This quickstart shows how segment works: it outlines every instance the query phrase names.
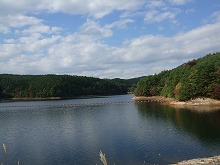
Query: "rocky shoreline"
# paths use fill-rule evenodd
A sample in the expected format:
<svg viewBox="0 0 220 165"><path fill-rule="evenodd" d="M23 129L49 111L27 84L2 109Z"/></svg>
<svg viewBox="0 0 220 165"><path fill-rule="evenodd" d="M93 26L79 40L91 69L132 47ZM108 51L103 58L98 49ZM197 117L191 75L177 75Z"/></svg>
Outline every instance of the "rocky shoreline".
<svg viewBox="0 0 220 165"><path fill-rule="evenodd" d="M217 100L209 98L202 97L200 98L192 99L188 101L179 101L173 98L169 98L161 96L152 96L148 97L142 96L137 96L131 99L134 99L132 100L141 101L155 101L164 103L168 103L172 105L187 105L198 106L203 105L207 105L211 106L210 105L214 106L216 105L220 105L220 100Z"/></svg>
<svg viewBox="0 0 220 165"><path fill-rule="evenodd" d="M215 157L202 158L187 160L172 164L173 165L200 165L198 164L213 165L211 164L216 165L220 165L220 156L213 156Z"/></svg>
<svg viewBox="0 0 220 165"><path fill-rule="evenodd" d="M133 100L138 101L156 102L159 102L163 104L171 106L175 108L188 108L198 110L205 110L203 111L210 110L219 110L220 108L220 100L217 100L209 98L205 98L201 97L201 98L192 99L188 101L185 102L179 101L173 98L168 98L161 96L153 96L149 97L139 96L141 97L136 97L132 98Z"/></svg>
<svg viewBox="0 0 220 165"><path fill-rule="evenodd" d="M150 97L142 96L136 96L132 98L133 100L138 101L149 101L164 102L170 103L174 101L176 100L173 98L168 98L161 96L148 96Z"/></svg>

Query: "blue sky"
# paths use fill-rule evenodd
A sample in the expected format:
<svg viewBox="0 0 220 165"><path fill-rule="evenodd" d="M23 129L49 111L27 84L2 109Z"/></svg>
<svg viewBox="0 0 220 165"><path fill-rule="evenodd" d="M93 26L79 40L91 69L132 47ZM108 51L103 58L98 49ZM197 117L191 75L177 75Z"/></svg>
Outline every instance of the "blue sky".
<svg viewBox="0 0 220 165"><path fill-rule="evenodd" d="M204 56L206 54L220 51L220 0L108 0L52 0L0 0L0 73L25 74L62 74L79 75L106 78L131 78L158 73L161 71L174 68L187 61Z"/></svg>

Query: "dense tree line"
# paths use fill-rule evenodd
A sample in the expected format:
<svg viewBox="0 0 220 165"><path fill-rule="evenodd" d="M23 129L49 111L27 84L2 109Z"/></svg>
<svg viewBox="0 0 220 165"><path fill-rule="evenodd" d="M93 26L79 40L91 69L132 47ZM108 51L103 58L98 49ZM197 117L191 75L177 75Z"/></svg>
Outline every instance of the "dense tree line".
<svg viewBox="0 0 220 165"><path fill-rule="evenodd" d="M140 96L146 96L161 95L167 97L173 97L179 100L183 101L198 97L208 97L220 100L220 53L216 53L212 54L209 54L202 58L195 60L190 61L174 69L168 71L164 71L158 74L154 75L147 76L143 78L139 81L135 90L135 95Z"/></svg>
<svg viewBox="0 0 220 165"><path fill-rule="evenodd" d="M126 94L128 90L132 85L132 83L128 81L120 79L102 79L90 77L81 76L61 75L20 75L4 74L0 74L0 98L37 98L58 97L71 98L71 97L87 95L107 95L122 94Z"/></svg>

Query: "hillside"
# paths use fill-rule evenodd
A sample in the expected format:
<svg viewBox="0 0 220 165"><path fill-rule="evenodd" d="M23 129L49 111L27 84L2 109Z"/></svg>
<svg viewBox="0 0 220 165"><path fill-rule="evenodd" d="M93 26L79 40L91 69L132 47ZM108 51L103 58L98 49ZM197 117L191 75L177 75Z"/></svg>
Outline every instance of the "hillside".
<svg viewBox="0 0 220 165"><path fill-rule="evenodd" d="M4 74L0 74L0 99L9 98L43 98L54 97L71 98L76 96L95 95L109 95L122 94L126 94L128 90L132 85L132 83L121 79L112 79L114 80L106 79L102 79L90 77L81 76L61 75L20 75Z"/></svg>
<svg viewBox="0 0 220 165"><path fill-rule="evenodd" d="M166 97L176 98L177 100L184 101L188 100L192 98L202 97L206 97L220 100L220 53L209 54L199 59L190 61L174 69L167 71L163 71L159 74L147 76L143 78L139 81L135 90L135 96L151 96L160 95Z"/></svg>

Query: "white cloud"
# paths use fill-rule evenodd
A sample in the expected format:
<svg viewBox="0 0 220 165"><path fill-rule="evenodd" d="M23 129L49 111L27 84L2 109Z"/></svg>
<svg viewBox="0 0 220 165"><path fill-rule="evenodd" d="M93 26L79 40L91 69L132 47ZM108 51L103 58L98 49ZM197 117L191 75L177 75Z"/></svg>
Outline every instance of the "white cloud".
<svg viewBox="0 0 220 165"><path fill-rule="evenodd" d="M185 33L177 35L175 38L175 40L177 43L181 43L182 48L182 52L186 55L192 55L206 53L211 53L219 50L218 46L220 43L219 36L220 38L220 33L219 29L220 27L220 23L214 23L216 24L211 24L205 25L199 28L197 28Z"/></svg>
<svg viewBox="0 0 220 165"><path fill-rule="evenodd" d="M197 11L193 8L189 8L191 9L186 9L185 12L187 14L193 13Z"/></svg>
<svg viewBox="0 0 220 165"><path fill-rule="evenodd" d="M124 0L112 0L107 2L102 0L92 0L94 1L88 0L77 0L71 1L55 0L51 2L51 0L33 0L29 1L25 0L10 0L4 1L0 0L0 14L3 15L13 14L18 13L23 14L31 12L38 12L42 11L55 13L56 12L60 12L72 14L87 14L92 16L95 18L100 18L110 13L115 10L121 11L126 10L132 10L136 9L142 5L144 4L144 0L128 0L130 1Z"/></svg>
<svg viewBox="0 0 220 165"><path fill-rule="evenodd" d="M218 11L216 11L212 13L209 17L203 18L203 23L206 24L220 22L220 12Z"/></svg>
<svg viewBox="0 0 220 165"><path fill-rule="evenodd" d="M94 40L95 40L108 37L112 36L112 32L113 33L111 29L110 28L106 28L102 27L96 22L92 20L86 20L88 21L84 23L80 29L80 37L84 39L83 40L87 40L87 41L91 39ZM85 36L85 39L84 38Z"/></svg>
<svg viewBox="0 0 220 165"><path fill-rule="evenodd" d="M214 22L220 22L220 11L217 11L213 13L211 17L214 19Z"/></svg>
<svg viewBox="0 0 220 165"><path fill-rule="evenodd" d="M26 37L20 37L19 39L15 39L5 40L5 43L0 45L1 54L0 55L0 59L4 61L15 61L21 57L24 59L26 57L31 59L31 57L36 55L39 56L39 55L42 56L46 54L47 54L48 47L49 47L54 44L58 41L60 37L58 36L53 36L49 38L42 38L40 34L33 34L33 35ZM25 60L21 63L25 64ZM16 65L16 67L19 67L19 65ZM27 71L26 69L23 71Z"/></svg>
<svg viewBox="0 0 220 165"><path fill-rule="evenodd" d="M29 53L40 54L44 55L44 53L48 53L47 51L49 47L57 42L60 38L60 36L53 36L49 38L39 38L36 36L31 37L23 37L19 39L19 40L23 47L23 51L28 53L26 54L28 55ZM26 46L24 45L28 45L28 47Z"/></svg>
<svg viewBox="0 0 220 165"><path fill-rule="evenodd" d="M135 0L129 0L131 1L123 0L119 0L121 1L116 0L112 0L107 2L102 0L94 0L92 1L88 0L80 1L82 0L67 1L57 0L53 3L50 2L52 1L47 0L47 6L49 6L45 9L48 10L51 12L61 12L73 14L88 14L94 17L95 18L100 18L110 13L115 10L121 11L126 10L132 10L137 8L143 4L145 2L142 0L137 1Z"/></svg>
<svg viewBox="0 0 220 165"><path fill-rule="evenodd" d="M1 26L0 24L0 33L6 34L10 32L10 28L9 28L5 26Z"/></svg>
<svg viewBox="0 0 220 165"><path fill-rule="evenodd" d="M19 55L20 51L19 46L19 44L1 44L0 47L0 52L1 50L0 57L1 61L6 60L8 61L11 58L15 56Z"/></svg>
<svg viewBox="0 0 220 165"><path fill-rule="evenodd" d="M61 69L61 70L65 70L69 72L72 70L72 72L77 71L79 72L88 70L92 71L97 69L97 68L101 69L106 65L112 61L110 57L111 48L107 46L100 43L80 43L74 44L70 42L71 43L61 43L50 47L48 57L47 57L41 62L46 66L50 65L48 69L50 70L54 70L54 65L52 64L56 64L55 66ZM59 59L61 60L56 60Z"/></svg>
<svg viewBox="0 0 220 165"><path fill-rule="evenodd" d="M112 78L116 77L125 78L136 77L144 75L157 73L165 69L169 69L179 65L187 61L212 52L220 51L220 33L219 12L214 12L212 18L216 19L211 24L202 26L189 31L172 36L158 35L144 35L128 40L121 45L116 47L106 44L106 39L114 39L114 27L118 30L129 27L129 24L133 25L137 17L142 17L147 24L158 23L165 21L175 22L177 15L183 11L175 7L171 8L167 6L170 2L174 5L182 5L191 1L185 0L173 0L165 1L159 0L149 1L150 3L140 0L122 1L114 0L107 3L101 0L85 1L80 0L68 1L54 0L52 4L50 0L45 0L31 1L21 0L18 2L13 0L3 1L0 0L0 33L10 33L17 36L5 38L0 44L0 73L9 73L32 74L45 74L49 73L66 74L73 74L100 77L105 77ZM61 12L67 13L87 15L87 20L79 27L77 31L61 34L65 30L58 27L46 25L45 20L35 18L38 16L37 12ZM119 15L123 12L123 16L119 17L120 19L107 24L101 19L98 19L114 11L122 11ZM31 16L27 16L30 11L36 13ZM135 9L143 5L141 10L136 11ZM163 25L156 27L163 31ZM192 9L187 12L193 12Z"/></svg>
<svg viewBox="0 0 220 165"><path fill-rule="evenodd" d="M18 15L18 14L16 15L10 15L4 16L0 16L0 23L1 29L0 27L0 32L7 33L11 32L11 28L18 28L26 26L41 24L42 20L38 19L34 17L22 15Z"/></svg>
<svg viewBox="0 0 220 165"><path fill-rule="evenodd" d="M192 0L168 0L171 4L176 5L183 5L187 3L194 1Z"/></svg>
<svg viewBox="0 0 220 165"><path fill-rule="evenodd" d="M207 53L211 53L219 50L220 38L219 40L220 34L219 27L220 29L220 23L215 23L217 24L212 24L203 26L187 32L176 35L172 37L156 36L150 35L139 38L133 40L127 45L130 49L125 58L129 61L136 60L140 62L144 62L160 60L167 59L177 59L175 60L184 59L190 59L195 58L201 55L205 55Z"/></svg>
<svg viewBox="0 0 220 165"><path fill-rule="evenodd" d="M24 34L28 34L39 33L43 33L50 34L59 32L61 29L62 28L55 27L51 27L46 25L40 24L36 25L34 25L28 28L29 29L25 29L21 32Z"/></svg>
<svg viewBox="0 0 220 165"><path fill-rule="evenodd" d="M177 22L175 21L176 15L177 15L179 11L178 10L168 11L163 11L153 10L149 10L148 12L147 10L144 20L147 23L159 23L163 21L168 20L173 22Z"/></svg>
<svg viewBox="0 0 220 165"><path fill-rule="evenodd" d="M1 23L4 24L5 24L11 27L19 27L31 25L35 25L40 23L43 21L34 17L22 15L9 15L6 17L2 17L1 19Z"/></svg>
<svg viewBox="0 0 220 165"><path fill-rule="evenodd" d="M160 0L153 0L151 1L150 1L146 3L147 7L153 8L164 7L166 5L164 1Z"/></svg>
<svg viewBox="0 0 220 165"><path fill-rule="evenodd" d="M107 28L111 28L109 29L116 27L120 29L125 29L127 26L127 24L132 23L134 23L136 21L132 19L119 19L121 20L112 23L105 26Z"/></svg>
<svg viewBox="0 0 220 165"><path fill-rule="evenodd" d="M164 21L169 21L175 24L178 22L176 18L177 16L183 12L181 8L179 6L187 3L193 1L191 0L165 0L167 1L159 0L152 0L147 2L146 3L146 9L144 19L145 22L149 24L156 23L160 23ZM195 11L194 9L187 9L185 12L188 14Z"/></svg>
<svg viewBox="0 0 220 165"><path fill-rule="evenodd" d="M28 12L32 10L33 12L32 8L35 8L37 3L37 1L31 0L33 1L19 0L20 1L12 0L1 0L0 3L0 15L8 15L23 14Z"/></svg>
<svg viewBox="0 0 220 165"><path fill-rule="evenodd" d="M160 23L167 20L173 22L171 23L176 23L176 16L181 13L181 10L178 8L170 7L170 5L166 2L168 1L157 0L153 0L146 3L146 9L144 19L145 22L149 24L156 23Z"/></svg>
<svg viewBox="0 0 220 165"><path fill-rule="evenodd" d="M25 73L40 74L50 73L65 74L72 74L111 78L116 77L126 78L157 73L165 69L170 69L181 64L182 63L199 57L208 53L219 51L220 39L220 23L211 24L200 27L193 30L170 37L158 35L147 35L128 41L121 47L114 47L98 42L99 40L88 39L93 37L98 38L104 37L106 36L99 32L85 34L85 30L87 32L87 26L96 26L104 32L103 27L94 22L83 25L80 32L68 35L66 37L56 36L44 38L39 34L34 34L33 36L23 37L16 40L5 40L5 44L0 44L0 66L1 64L0 73L13 73L16 69L16 73L27 74ZM78 40L82 34L87 35L88 41L82 40Z"/></svg>

